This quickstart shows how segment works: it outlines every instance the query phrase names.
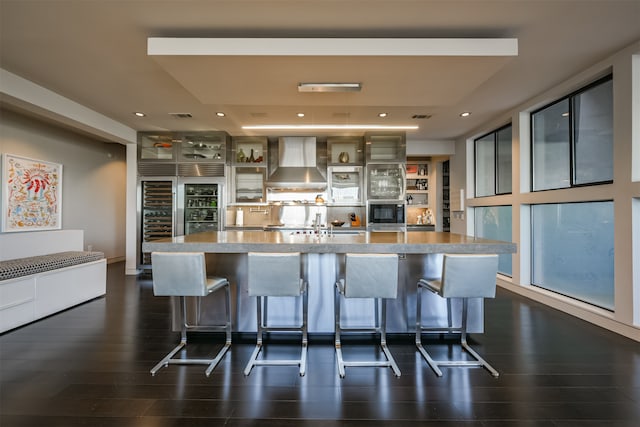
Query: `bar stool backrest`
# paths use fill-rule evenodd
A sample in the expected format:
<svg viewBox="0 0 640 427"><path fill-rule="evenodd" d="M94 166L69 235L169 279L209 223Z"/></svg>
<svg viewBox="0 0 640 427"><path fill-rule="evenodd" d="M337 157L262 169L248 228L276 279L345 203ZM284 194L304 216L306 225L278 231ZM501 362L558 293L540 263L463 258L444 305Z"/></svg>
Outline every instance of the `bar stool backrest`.
<svg viewBox="0 0 640 427"><path fill-rule="evenodd" d="M344 296L348 298L396 298L398 285L398 256L395 254L346 254L345 271Z"/></svg>
<svg viewBox="0 0 640 427"><path fill-rule="evenodd" d="M478 297L489 298L495 298L498 263L498 255L445 254L443 258L443 268L442 273L440 295L446 298L474 298Z"/></svg>
<svg viewBox="0 0 640 427"><path fill-rule="evenodd" d="M301 258L300 253L248 253L248 290L249 296L298 296L302 294L301 269Z"/></svg>
<svg viewBox="0 0 640 427"><path fill-rule="evenodd" d="M207 287L206 266L204 253L198 252L152 252L152 270L154 295L159 296L206 296L208 292Z"/></svg>

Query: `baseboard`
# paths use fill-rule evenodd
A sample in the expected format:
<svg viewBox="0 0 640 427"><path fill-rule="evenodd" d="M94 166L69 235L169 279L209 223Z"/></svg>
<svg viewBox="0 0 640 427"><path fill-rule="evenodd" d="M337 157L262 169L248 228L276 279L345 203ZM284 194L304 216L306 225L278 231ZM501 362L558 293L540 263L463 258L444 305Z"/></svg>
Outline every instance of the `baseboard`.
<svg viewBox="0 0 640 427"><path fill-rule="evenodd" d="M498 280L498 285L502 288L573 316L608 330L636 341L640 342L640 328L625 324L618 321L613 318L613 313L567 297L533 286L521 286L512 284L502 280Z"/></svg>

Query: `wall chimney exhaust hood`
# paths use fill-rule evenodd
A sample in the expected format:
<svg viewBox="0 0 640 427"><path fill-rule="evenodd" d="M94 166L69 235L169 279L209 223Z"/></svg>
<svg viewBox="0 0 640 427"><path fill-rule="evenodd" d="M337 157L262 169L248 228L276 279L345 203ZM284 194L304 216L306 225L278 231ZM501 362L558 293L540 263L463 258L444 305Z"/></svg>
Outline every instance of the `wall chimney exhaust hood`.
<svg viewBox="0 0 640 427"><path fill-rule="evenodd" d="M326 188L326 177L318 170L316 162L316 137L280 137L278 140L278 165L266 182L267 187L286 188Z"/></svg>

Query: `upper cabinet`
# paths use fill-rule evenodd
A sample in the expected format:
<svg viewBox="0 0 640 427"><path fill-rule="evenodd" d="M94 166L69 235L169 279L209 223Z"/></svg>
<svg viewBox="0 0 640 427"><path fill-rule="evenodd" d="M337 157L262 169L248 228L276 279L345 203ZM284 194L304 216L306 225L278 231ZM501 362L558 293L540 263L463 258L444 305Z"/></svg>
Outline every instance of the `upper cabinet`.
<svg viewBox="0 0 640 427"><path fill-rule="evenodd" d="M404 133L372 133L365 134L366 158L366 163L404 163L406 160L406 141Z"/></svg>
<svg viewBox="0 0 640 427"><path fill-rule="evenodd" d="M359 166L363 165L364 159L364 146L363 139L360 137L329 137L327 140L327 144L328 166Z"/></svg>
<svg viewBox="0 0 640 427"><path fill-rule="evenodd" d="M230 154L231 165L238 166L265 167L267 166L267 148L268 138L263 136L253 137L244 136L240 137L232 137L232 146Z"/></svg>
<svg viewBox="0 0 640 427"><path fill-rule="evenodd" d="M201 162L205 161L208 162L225 163L227 143L228 135L223 132L213 132L199 133L184 134L179 145L179 149L178 162L185 162L194 161Z"/></svg>
<svg viewBox="0 0 640 427"><path fill-rule="evenodd" d="M225 132L211 131L209 132L193 132L189 133L177 132L145 132L139 133L138 154L139 161L146 162L153 162L157 161L179 163L188 162L225 163L229 136Z"/></svg>
<svg viewBox="0 0 640 427"><path fill-rule="evenodd" d="M151 134L146 134L144 133L139 135L138 154L138 159L144 161L156 161L175 162L176 156L176 147L181 140L171 133Z"/></svg>

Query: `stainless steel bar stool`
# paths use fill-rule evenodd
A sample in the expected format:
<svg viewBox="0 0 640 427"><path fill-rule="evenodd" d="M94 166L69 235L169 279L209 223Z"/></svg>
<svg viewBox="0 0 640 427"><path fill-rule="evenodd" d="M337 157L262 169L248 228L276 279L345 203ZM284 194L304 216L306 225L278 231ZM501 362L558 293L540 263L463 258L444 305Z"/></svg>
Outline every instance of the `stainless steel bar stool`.
<svg viewBox="0 0 640 427"><path fill-rule="evenodd" d="M230 347L232 337L230 291L230 285L227 279L221 277L207 276L205 258L204 253L184 252L152 252L152 261L153 288L155 296L174 296L180 298L181 339L179 344L151 369L151 374L155 375L158 370L171 364L189 364L208 365L205 373L208 377ZM187 320L186 305L186 297L203 297L211 294L221 289L225 290L226 323L222 325L189 325ZM225 344L213 359L173 358L176 354L187 346L187 330L211 332L216 331L225 331Z"/></svg>
<svg viewBox="0 0 640 427"><path fill-rule="evenodd" d="M397 299L398 277L398 256L394 254L346 254L344 278L337 278L334 304L335 310L335 346L340 377L345 377L345 367L391 367L396 377L400 377L401 373L386 344L386 307L387 299ZM345 361L342 354L341 332L372 332L380 334L380 346L386 358L386 361ZM374 328L342 328L341 323L341 295L345 298L373 298L375 310ZM378 311L381 304L381 317Z"/></svg>
<svg viewBox="0 0 640 427"><path fill-rule="evenodd" d="M244 375L249 375L254 366L278 365L299 365L299 375L304 376L306 372L306 366L308 339L308 296L306 283L301 276L301 253L248 253L248 288L249 296L257 296L257 341L256 346L244 371ZM263 347L263 336L264 332L300 332L302 336L302 346L300 359L257 359ZM267 326L267 306L269 297L302 297L302 326Z"/></svg>
<svg viewBox="0 0 640 427"><path fill-rule="evenodd" d="M443 260L442 274L440 279L419 279L417 286L417 302L415 343L421 354L438 376L444 375L438 366L483 366L495 377L499 376L498 372L469 346L467 342L467 326L468 298L494 298L495 294L498 263L498 255L444 255ZM423 332L440 333L461 333L461 346L474 360L433 360L421 343L421 336ZM447 299L448 327L444 328L422 327L421 322L421 314L422 292L424 288ZM452 327L450 298L462 298L462 315L460 327Z"/></svg>

